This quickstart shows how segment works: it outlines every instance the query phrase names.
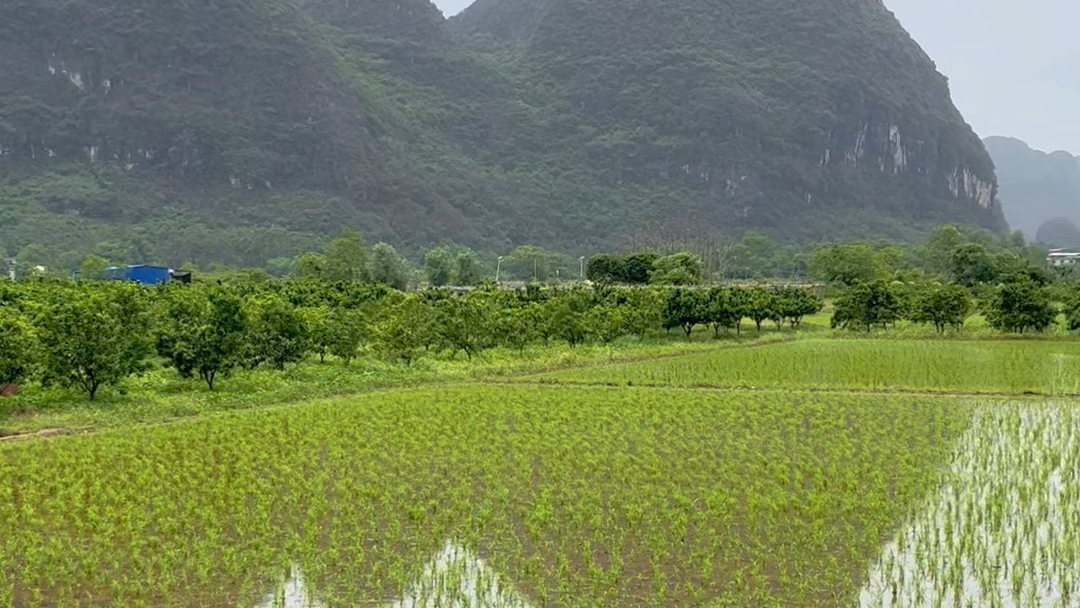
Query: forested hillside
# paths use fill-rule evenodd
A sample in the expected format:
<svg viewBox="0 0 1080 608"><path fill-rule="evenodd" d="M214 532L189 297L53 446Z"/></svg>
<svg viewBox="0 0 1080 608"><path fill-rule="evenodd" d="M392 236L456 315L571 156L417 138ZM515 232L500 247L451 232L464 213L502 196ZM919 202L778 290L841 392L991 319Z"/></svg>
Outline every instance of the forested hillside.
<svg viewBox="0 0 1080 608"><path fill-rule="evenodd" d="M510 48L529 57L539 73L554 82L570 114L562 132L604 183L632 183L670 195L649 202L650 211L663 206L662 220L736 231L750 226L801 239L830 238L855 232L902 237L910 227L936 221L965 221L999 228L1002 222L993 200L995 186L992 163L977 138L951 103L946 80L881 3L856 0L726 0L721 3L699 0L654 3L613 0L480 0L451 22L458 31L493 48Z"/></svg>
<svg viewBox="0 0 1080 608"><path fill-rule="evenodd" d="M0 256L18 256L26 263L71 267L91 252L113 261L258 265L316 248L344 226L411 251L445 239L496 252L528 242L580 253L620 247L644 234L737 235L750 228L802 242L849 237L912 238L936 222L962 222L1003 229L992 166L983 147L951 104L945 80L881 5L848 0L643 3L481 0L449 25L429 0L234 0L146 3L135 0L14 0L0 5L0 201Z"/></svg>

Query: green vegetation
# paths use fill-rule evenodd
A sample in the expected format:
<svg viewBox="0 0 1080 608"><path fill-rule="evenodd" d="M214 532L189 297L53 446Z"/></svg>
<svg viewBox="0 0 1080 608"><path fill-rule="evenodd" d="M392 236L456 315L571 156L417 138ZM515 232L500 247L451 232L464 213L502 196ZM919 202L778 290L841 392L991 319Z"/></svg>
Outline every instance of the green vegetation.
<svg viewBox="0 0 1080 608"><path fill-rule="evenodd" d="M940 491L930 494L926 504L896 536L870 570L870 576L859 598L860 608L885 605L889 598L901 605L971 605L977 596L983 605L1042 606L1074 606L1077 600L1080 530L1073 524L1080 515L1080 503L1076 500L1080 487L1080 417L1074 403L1042 403L991 404L977 409L968 430L956 446L948 471L943 475Z"/></svg>
<svg viewBox="0 0 1080 608"><path fill-rule="evenodd" d="M61 387L40 388L26 385L18 396L0 399L0 436L18 436L43 431L81 432L202 417L221 412L262 408L307 402L311 400L399 387L509 378L528 373L667 356L725 346L701 341L651 340L642 344L633 339L610 344L577 346L531 344L521 349L496 349L470 361L462 357L424 355L407 366L399 360L388 361L381 352L365 352L355 355L348 366L332 361L322 364L312 359L280 371L267 368L233 370L226 380L218 380L211 392L199 378L184 379L173 369L159 368L125 379L119 390L101 392L94 401Z"/></svg>
<svg viewBox="0 0 1080 608"><path fill-rule="evenodd" d="M818 389L837 388L874 390L1020 394L1028 392L1051 395L1080 395L1080 343L1072 341L933 341L876 339L861 340L807 339L743 349L705 353L675 358L570 370L535 376L534 380L564 383L732 388Z"/></svg>
<svg viewBox="0 0 1080 608"><path fill-rule="evenodd" d="M10 0L0 10L0 116L0 256L70 272L91 254L113 263L221 264L267 268L321 246L344 227L355 228L371 242L388 242L419 262L421 250L452 236L473 248L501 254L527 242L566 251L575 257L598 250L763 231L789 245L853 237L916 240L935 223L955 221L1003 231L999 208L986 197L994 182L990 158L950 101L945 80L884 7L835 0L793 7L785 2L680 0L676 5L627 7L611 0L588 0L572 6L513 0L480 2L449 26L427 0L345 2L341 0L223 0L208 7L185 3L147 7L137 0L90 1Z"/></svg>
<svg viewBox="0 0 1080 608"><path fill-rule="evenodd" d="M147 368L151 350L150 325L142 290L133 285L106 284L92 289L71 288L45 302L26 303L26 307L45 305L34 316L40 330L40 341L44 356L41 364L43 384L57 383L82 389L92 401L101 387L117 384L125 378Z"/></svg>
<svg viewBox="0 0 1080 608"><path fill-rule="evenodd" d="M917 501L932 489L936 470L965 426L970 410L941 399L784 394L730 395L660 390L470 386L440 389L406 390L152 428L137 434L120 432L0 447L0 571L15 605L60 602L79 607L103 598L126 605L193 606L253 605L292 562L299 565L316 595L333 606L399 598L431 557L450 540L483 555L530 600L582 607L611 602L645 605L829 605L856 592L866 564Z"/></svg>
<svg viewBox="0 0 1080 608"><path fill-rule="evenodd" d="M0 307L0 386L9 385L20 382L32 372L33 363L38 359L35 352L36 344L33 327L23 314L10 307Z"/></svg>
<svg viewBox="0 0 1080 608"><path fill-rule="evenodd" d="M1071 605L1078 563L1072 528L1080 493L1080 433L1073 400L1080 396L1080 343L1065 334L1080 325L1080 286L1072 273L1039 269L1026 243L943 226L918 247L860 243L821 246L803 259L810 272L829 276L828 284L708 284L719 259L686 251L597 256L588 265L595 284L560 281L571 260L538 247L520 246L497 262L498 273L548 279L549 284L477 283L481 255L450 243L429 250L423 278L384 243L369 251L359 234L345 230L325 247L280 264L306 279L231 272L152 288L114 282L36 278L0 285L0 394L0 439L0 607L124 605L268 608L292 593L317 606L445 604L477 592L500 598L500 607L641 605L662 606L892 606L884 598L951 598L952 605ZM459 283L404 291L367 281L379 276L387 283ZM748 234L738 251L758 251L763 239Z"/></svg>
<svg viewBox="0 0 1080 608"><path fill-rule="evenodd" d="M786 299L820 308L807 291L732 287L547 290L400 293L355 283L276 282L262 285L179 286L149 291L126 285L28 283L0 292L0 316L14 330L0 335L36 348L35 313L59 301L93 301L104 311L123 302L146 313L162 360L168 364L125 379L94 402L30 383L18 397L0 399L0 423L10 430L90 430L79 436L0 443L0 606L270 606L286 592L303 594L316 606L405 603L423 597L442 602L480 592L501 598L501 606L634 604L652 606L880 606L882 597L971 599L992 595L1007 604L1068 606L1077 578L1074 522L1080 489L1080 431L1073 401L1039 403L1037 395L1066 399L1080 395L1080 343L1067 339L862 339L824 327L829 313L807 313L814 335L770 328L715 340L747 311ZM669 307L682 301L721 329L657 334ZM299 342L305 345L302 361L280 365L274 357ZM124 297L153 293L142 309Z"/></svg>

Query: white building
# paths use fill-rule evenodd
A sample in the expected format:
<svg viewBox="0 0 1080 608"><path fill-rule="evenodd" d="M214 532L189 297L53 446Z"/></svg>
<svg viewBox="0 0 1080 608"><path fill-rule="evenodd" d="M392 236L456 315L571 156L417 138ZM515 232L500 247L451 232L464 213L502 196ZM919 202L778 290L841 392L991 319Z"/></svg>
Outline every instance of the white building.
<svg viewBox="0 0 1080 608"><path fill-rule="evenodd" d="M1050 249L1047 257L1047 261L1050 266L1068 266L1075 265L1080 259L1080 252L1076 252L1063 249Z"/></svg>

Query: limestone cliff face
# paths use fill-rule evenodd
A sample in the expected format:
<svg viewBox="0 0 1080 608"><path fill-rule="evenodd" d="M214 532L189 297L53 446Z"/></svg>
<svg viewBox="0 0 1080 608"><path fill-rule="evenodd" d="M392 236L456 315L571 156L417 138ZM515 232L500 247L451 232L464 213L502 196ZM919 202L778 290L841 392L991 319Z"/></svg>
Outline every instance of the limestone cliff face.
<svg viewBox="0 0 1080 608"><path fill-rule="evenodd" d="M451 22L462 36L497 41L527 53L561 84L575 114L597 132L591 146L614 179L685 186L700 192L696 215L706 214L719 225L770 227L793 220L799 223L840 210L863 210L873 217L910 220L974 222L993 229L1003 228L992 164L983 146L951 102L946 80L881 2L858 0L675 0L663 3L623 0L480 0Z"/></svg>

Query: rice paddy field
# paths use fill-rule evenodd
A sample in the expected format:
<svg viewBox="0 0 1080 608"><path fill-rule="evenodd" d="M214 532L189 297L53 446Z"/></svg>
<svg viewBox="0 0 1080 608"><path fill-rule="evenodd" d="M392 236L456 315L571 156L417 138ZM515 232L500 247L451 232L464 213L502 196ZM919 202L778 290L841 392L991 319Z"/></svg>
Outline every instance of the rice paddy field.
<svg viewBox="0 0 1080 608"><path fill-rule="evenodd" d="M1080 341L995 340L949 341L808 339L664 359L576 369L534 376L534 380L583 384L736 388L777 388L936 391L940 392L1069 395L1080 395Z"/></svg>
<svg viewBox="0 0 1080 608"><path fill-rule="evenodd" d="M1073 397L1079 348L1068 342L953 342L806 340L527 376L392 390L266 409L222 413L195 420L0 444L0 607L118 606L243 608L628 607L1080 607L1080 420Z"/></svg>

